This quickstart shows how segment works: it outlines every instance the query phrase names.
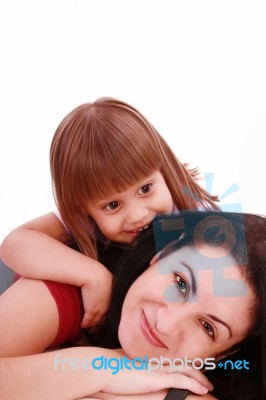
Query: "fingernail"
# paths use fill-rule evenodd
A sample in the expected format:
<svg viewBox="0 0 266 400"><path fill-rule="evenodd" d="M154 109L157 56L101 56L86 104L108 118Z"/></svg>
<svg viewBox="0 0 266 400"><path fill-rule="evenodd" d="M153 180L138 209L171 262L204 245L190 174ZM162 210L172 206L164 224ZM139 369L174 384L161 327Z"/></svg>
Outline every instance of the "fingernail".
<svg viewBox="0 0 266 400"><path fill-rule="evenodd" d="M208 393L209 389L202 385L201 387L202 389L203 394L204 394Z"/></svg>

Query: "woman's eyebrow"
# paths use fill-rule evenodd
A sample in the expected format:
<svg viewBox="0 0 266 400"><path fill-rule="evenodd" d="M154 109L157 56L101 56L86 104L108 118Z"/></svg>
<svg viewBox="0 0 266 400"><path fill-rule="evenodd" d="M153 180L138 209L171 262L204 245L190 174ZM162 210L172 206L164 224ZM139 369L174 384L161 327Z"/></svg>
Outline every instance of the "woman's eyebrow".
<svg viewBox="0 0 266 400"><path fill-rule="evenodd" d="M186 262L183 261L179 262L185 267L187 268L190 274L192 283L192 293L195 294L197 290L197 286L195 276L193 270ZM215 316L211 314L207 314L208 317L217 322L223 325L228 329L230 338L232 338L232 331L230 327L227 323Z"/></svg>
<svg viewBox="0 0 266 400"><path fill-rule="evenodd" d="M190 274L191 279L192 283L192 292L194 295L197 291L197 286L195 276L193 270L186 262L182 261L180 263L185 267L187 268Z"/></svg>
<svg viewBox="0 0 266 400"><path fill-rule="evenodd" d="M232 338L232 332L231 328L227 323L215 316L211 314L207 314L208 317L217 322L223 325L227 328L229 332L230 338Z"/></svg>

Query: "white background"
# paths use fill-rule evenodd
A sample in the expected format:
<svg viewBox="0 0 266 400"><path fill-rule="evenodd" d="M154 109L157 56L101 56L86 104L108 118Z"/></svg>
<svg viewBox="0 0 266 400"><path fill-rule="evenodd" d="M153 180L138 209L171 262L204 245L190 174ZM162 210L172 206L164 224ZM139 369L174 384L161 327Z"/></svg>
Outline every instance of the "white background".
<svg viewBox="0 0 266 400"><path fill-rule="evenodd" d="M0 240L14 227L32 218L50 211L54 206L51 190L49 166L49 146L57 125L70 110L82 103L91 101L101 96L113 96L130 103L141 111L154 125L168 142L182 161L199 167L202 172L215 174L212 192L221 196L235 182L239 188L235 193L222 199L222 203L240 202L244 211L266 213L266 161L264 140L266 135L266 2L254 0L156 0L69 0L38 1L2 0L0 7L0 170L1 177L0 210Z"/></svg>

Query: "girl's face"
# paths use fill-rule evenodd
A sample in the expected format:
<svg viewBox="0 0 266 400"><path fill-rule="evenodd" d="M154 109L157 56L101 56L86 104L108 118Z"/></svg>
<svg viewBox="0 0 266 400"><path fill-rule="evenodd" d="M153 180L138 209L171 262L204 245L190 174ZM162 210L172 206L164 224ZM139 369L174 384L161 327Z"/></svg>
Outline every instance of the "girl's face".
<svg viewBox="0 0 266 400"><path fill-rule="evenodd" d="M87 202L85 206L85 210L93 219L104 236L113 241L123 243L130 243L139 232L148 227L157 214L172 213L173 209L173 202L171 194L160 171L155 171L153 174L143 179L123 192L119 193L115 193L99 201Z"/></svg>
<svg viewBox="0 0 266 400"><path fill-rule="evenodd" d="M222 255L219 249L205 245L199 249L188 246L173 252L164 258L152 264L133 284L128 292L123 305L121 319L118 333L121 346L129 357L167 357L171 359L187 357L191 360L198 358L215 357L221 354L245 338L252 325L252 316L253 294L250 288L245 284L239 268L230 254Z"/></svg>

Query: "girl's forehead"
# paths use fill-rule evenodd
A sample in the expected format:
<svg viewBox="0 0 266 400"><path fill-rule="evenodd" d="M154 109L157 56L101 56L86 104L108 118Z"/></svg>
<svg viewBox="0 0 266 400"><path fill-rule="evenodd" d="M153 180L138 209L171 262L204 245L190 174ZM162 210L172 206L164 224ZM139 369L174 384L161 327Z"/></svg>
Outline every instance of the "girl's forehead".
<svg viewBox="0 0 266 400"><path fill-rule="evenodd" d="M160 170L152 170L147 174L142 171L138 174L137 173L129 179L121 180L117 179L116 180L114 176L102 184L102 189L89 194L85 198L85 202L91 201L95 203L108 199L114 198L132 189L137 188L143 184L148 183L148 180L153 178L153 175Z"/></svg>

